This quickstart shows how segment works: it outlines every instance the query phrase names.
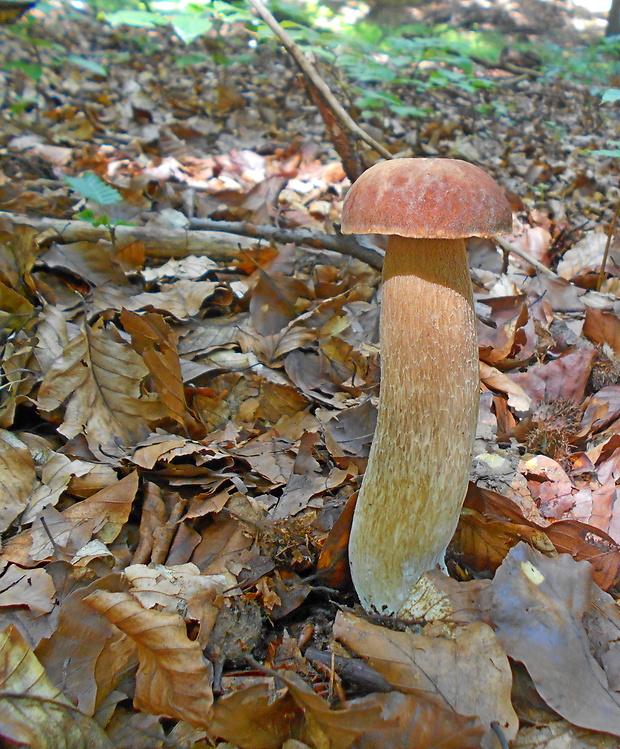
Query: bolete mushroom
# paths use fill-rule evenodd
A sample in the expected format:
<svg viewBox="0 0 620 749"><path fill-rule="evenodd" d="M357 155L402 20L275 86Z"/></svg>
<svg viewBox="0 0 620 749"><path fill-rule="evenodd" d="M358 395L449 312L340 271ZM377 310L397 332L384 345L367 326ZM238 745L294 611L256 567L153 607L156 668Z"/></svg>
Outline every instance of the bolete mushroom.
<svg viewBox="0 0 620 749"><path fill-rule="evenodd" d="M403 158L376 164L361 175L346 195L342 215L342 233L389 235L384 263L380 330L381 342L381 384L377 425L352 524L349 553L353 582L364 608L385 613L400 613L421 574L444 562L445 551L454 532L466 491L478 410L479 390L478 352L471 285L464 239L471 236L491 236L511 231L511 210L501 187L480 168L460 160L436 158Z"/></svg>

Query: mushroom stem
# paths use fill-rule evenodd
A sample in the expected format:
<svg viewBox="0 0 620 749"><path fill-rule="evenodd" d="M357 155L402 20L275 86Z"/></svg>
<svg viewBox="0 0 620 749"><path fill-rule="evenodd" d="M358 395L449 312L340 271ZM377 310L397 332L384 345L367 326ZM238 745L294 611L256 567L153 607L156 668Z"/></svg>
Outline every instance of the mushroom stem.
<svg viewBox="0 0 620 749"><path fill-rule="evenodd" d="M349 550L353 582L364 607L386 613L398 613L422 573L443 562L445 551L455 529L466 491L477 418L479 385L478 352L471 286L464 239L417 239L391 235L384 263L381 320L381 388L378 421L353 521Z"/></svg>

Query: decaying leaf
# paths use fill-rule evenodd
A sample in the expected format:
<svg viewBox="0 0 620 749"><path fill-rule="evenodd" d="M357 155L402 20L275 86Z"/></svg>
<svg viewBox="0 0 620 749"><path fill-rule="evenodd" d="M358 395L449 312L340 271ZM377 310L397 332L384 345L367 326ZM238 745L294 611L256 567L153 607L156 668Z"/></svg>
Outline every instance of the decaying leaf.
<svg viewBox="0 0 620 749"><path fill-rule="evenodd" d="M543 699L566 720L580 727L620 736L620 696L610 688L605 671L592 655L587 633L583 624L583 617L591 602L592 569L588 563L574 561L569 555L560 555L551 559L521 543L512 549L499 569L489 589L491 604L490 616L496 634L508 654L525 665Z"/></svg>
<svg viewBox="0 0 620 749"><path fill-rule="evenodd" d="M428 696L413 692L405 694L396 691L385 694L371 694L366 697L350 700L344 708L332 710L327 702L316 694L298 675L281 672L280 678L288 688L296 704L304 712L305 722L303 734L304 740L311 745L327 747L331 749L382 749L387 745L396 749L426 749L431 746L437 749L472 749L480 746L484 729L476 718L465 717L446 707L440 701Z"/></svg>
<svg viewBox="0 0 620 749"><path fill-rule="evenodd" d="M160 403L152 397L143 396L141 385L148 371L138 354L119 340L113 329L98 329L87 327L67 343L61 355L50 368L40 386L38 404L43 411L51 412L65 404L64 420L59 429L66 437L71 438L81 433L85 434L92 451L99 456L117 456L123 453L125 446L131 446L147 435L146 424L165 415Z"/></svg>
<svg viewBox="0 0 620 749"><path fill-rule="evenodd" d="M334 634L337 639L364 659L397 689L405 693L423 694L438 699L441 704L461 715L477 716L489 731L491 722L498 722L509 741L517 734L518 721L510 700L512 678L507 658L489 626L479 622L455 628L452 638L434 637L407 632L399 632L371 624L350 614L339 613L334 624ZM484 690L480 689L479 684L485 684Z"/></svg>
<svg viewBox="0 0 620 749"><path fill-rule="evenodd" d="M49 681L43 668L18 631L11 625L0 633L0 734L3 739L39 749L110 749L112 745L98 724L78 711L56 686Z"/></svg>

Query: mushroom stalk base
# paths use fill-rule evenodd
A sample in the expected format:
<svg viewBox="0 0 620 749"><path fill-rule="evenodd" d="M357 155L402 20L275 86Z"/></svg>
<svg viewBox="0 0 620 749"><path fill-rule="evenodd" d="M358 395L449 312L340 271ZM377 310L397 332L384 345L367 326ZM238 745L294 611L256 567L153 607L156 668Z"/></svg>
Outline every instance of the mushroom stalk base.
<svg viewBox="0 0 620 749"><path fill-rule="evenodd" d="M385 613L398 613L422 573L443 562L445 551L455 529L466 491L478 410L479 386L478 353L472 295L464 239L415 239L390 236L384 265L381 319L381 388L378 421L353 521L349 550L350 564L354 584L364 608Z"/></svg>

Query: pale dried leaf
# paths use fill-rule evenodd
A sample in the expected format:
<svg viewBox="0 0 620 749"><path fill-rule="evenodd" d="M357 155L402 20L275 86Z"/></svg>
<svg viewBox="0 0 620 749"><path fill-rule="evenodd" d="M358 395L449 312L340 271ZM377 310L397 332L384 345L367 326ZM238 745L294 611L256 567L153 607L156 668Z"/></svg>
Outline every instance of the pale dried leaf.
<svg viewBox="0 0 620 749"><path fill-rule="evenodd" d="M26 606L37 616L50 612L54 606L55 589L53 581L49 574L43 569L26 570L11 564L3 573L0 579L0 607L21 606Z"/></svg>

